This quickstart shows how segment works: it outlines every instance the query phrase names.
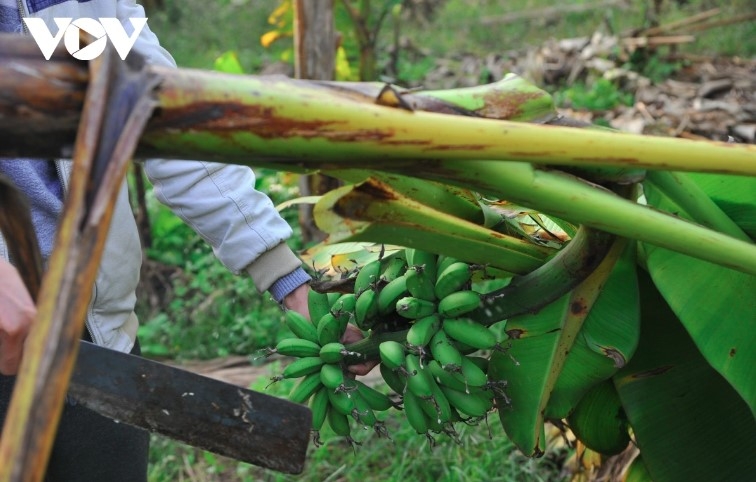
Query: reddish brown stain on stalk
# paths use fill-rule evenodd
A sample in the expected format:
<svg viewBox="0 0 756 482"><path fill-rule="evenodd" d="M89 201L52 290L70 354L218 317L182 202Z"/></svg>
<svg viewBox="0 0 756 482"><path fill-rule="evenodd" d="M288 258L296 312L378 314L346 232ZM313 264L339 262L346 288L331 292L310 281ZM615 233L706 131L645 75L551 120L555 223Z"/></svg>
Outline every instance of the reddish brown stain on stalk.
<svg viewBox="0 0 756 482"><path fill-rule="evenodd" d="M521 329L513 329L511 330L507 330L506 332L510 339L518 339L522 337L522 335L526 333L526 331Z"/></svg>
<svg viewBox="0 0 756 482"><path fill-rule="evenodd" d="M541 99L543 94L535 92L528 93L522 92L509 92L504 93L495 91L480 96L483 100L484 107L475 112L484 118L505 119L511 119L523 115L523 108L528 101Z"/></svg>
<svg viewBox="0 0 756 482"><path fill-rule="evenodd" d="M353 190L356 192L363 193L374 198L388 201L398 199L395 193L386 189L384 184L375 181L371 179L358 186Z"/></svg>
<svg viewBox="0 0 756 482"><path fill-rule="evenodd" d="M587 306L584 300L580 299L582 300L577 300L573 301L570 305L570 310L573 315L579 315L584 314L587 310Z"/></svg>
<svg viewBox="0 0 756 482"><path fill-rule="evenodd" d="M243 131L247 131L259 137L269 139L298 137L307 139L312 138L321 138L342 142L361 142L370 141L383 142L395 135L395 131L374 129L360 130L339 130L335 127L341 121L329 120L303 120L278 116L275 108L269 106L247 105L231 103L218 105L213 103L195 103L178 108L164 109L152 120L151 127L162 129L176 129L204 131L221 135Z"/></svg>

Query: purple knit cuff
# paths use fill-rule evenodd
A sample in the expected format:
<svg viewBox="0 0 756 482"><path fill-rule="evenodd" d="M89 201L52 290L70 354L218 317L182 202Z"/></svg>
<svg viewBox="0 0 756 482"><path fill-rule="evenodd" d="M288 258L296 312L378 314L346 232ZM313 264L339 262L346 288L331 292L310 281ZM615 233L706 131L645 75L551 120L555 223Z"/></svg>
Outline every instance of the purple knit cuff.
<svg viewBox="0 0 756 482"><path fill-rule="evenodd" d="M268 291L277 303L281 303L284 298L293 291L300 286L311 281L311 277L301 268L297 268L296 270L280 278L271 285Z"/></svg>

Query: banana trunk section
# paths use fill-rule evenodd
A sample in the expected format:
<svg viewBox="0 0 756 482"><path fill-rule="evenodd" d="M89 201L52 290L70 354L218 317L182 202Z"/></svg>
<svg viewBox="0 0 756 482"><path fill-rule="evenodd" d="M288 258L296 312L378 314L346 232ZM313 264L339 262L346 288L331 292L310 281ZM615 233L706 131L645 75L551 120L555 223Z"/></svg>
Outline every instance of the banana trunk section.
<svg viewBox="0 0 756 482"><path fill-rule="evenodd" d="M391 159L481 159L522 161L545 165L638 167L756 175L756 147L645 136L641 143L638 136L536 124L534 120L546 122L555 116L549 95L534 88L525 89L518 77L510 76L477 91L456 93L465 97L465 105L453 104L454 93L415 94L390 87L377 91L378 84L357 85L295 80L282 77L243 76L184 69L148 68L163 80L156 92L158 107L139 146L135 157L183 158L253 164L274 160L287 163L292 169L306 161L315 161L317 168L334 168L345 162L353 167L357 158L365 167ZM11 141L3 144L0 155L58 157L72 146L84 91L88 82L86 64L76 61L59 48L49 61L41 61L32 39L3 35L0 44L0 87L4 94L0 102L0 136Z"/></svg>

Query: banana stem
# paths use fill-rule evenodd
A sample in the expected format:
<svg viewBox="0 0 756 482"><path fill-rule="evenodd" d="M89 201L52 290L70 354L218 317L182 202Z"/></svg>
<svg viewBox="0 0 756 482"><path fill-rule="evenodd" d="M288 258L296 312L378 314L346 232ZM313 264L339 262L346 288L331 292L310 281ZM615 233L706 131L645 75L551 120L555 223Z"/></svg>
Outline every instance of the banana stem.
<svg viewBox="0 0 756 482"><path fill-rule="evenodd" d="M456 185L475 189L486 194L494 195L579 224L662 247L756 276L756 246L752 244L706 228L677 217L625 199L601 187L560 172L537 170L526 164L499 163L488 161L440 161L431 166L407 170L387 164L387 169L400 169L407 174L440 180Z"/></svg>
<svg viewBox="0 0 756 482"><path fill-rule="evenodd" d="M579 284L589 276L604 258L610 248L615 237L604 232L581 226L576 235L565 248L545 264L527 275L516 277L504 288L487 294L482 298L482 306L471 313L469 317L484 325L491 325L499 321L523 314L536 312L545 306L560 298Z"/></svg>
<svg viewBox="0 0 756 482"><path fill-rule="evenodd" d="M694 182L684 173L665 171L648 171L646 181L651 184L689 215L694 221L702 225L746 242L752 242L749 236Z"/></svg>

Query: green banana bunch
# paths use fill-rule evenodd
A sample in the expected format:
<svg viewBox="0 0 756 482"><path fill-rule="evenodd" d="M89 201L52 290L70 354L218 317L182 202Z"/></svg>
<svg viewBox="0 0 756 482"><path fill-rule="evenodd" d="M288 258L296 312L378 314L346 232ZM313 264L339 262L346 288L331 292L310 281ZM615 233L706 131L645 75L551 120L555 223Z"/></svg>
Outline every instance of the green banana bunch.
<svg viewBox="0 0 756 482"><path fill-rule="evenodd" d="M308 301L313 322L293 311L286 312L285 320L295 337L281 340L271 352L299 358L286 367L278 378L302 378L288 397L298 403L308 403L313 413L313 440L319 444L319 433L326 421L336 433L351 438L351 424L374 428L379 435L385 434L385 428L375 415L398 405L389 396L347 376L345 370L345 359L361 355L351 351L340 341L349 322L364 330L385 328L387 322L407 331L404 341L383 341L378 347L381 374L388 387L401 398L405 415L414 429L432 439L431 433L455 434L453 423L483 417L492 409L495 390L486 375L488 359L469 355L480 350L491 350L497 346L496 335L486 326L464 316L480 307L481 295L472 289L475 267L461 260L408 247L385 258L372 259L362 266L354 277L354 290L348 294L310 292Z"/></svg>

